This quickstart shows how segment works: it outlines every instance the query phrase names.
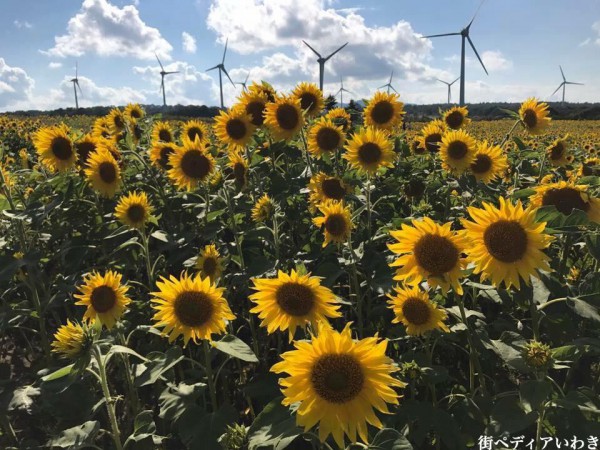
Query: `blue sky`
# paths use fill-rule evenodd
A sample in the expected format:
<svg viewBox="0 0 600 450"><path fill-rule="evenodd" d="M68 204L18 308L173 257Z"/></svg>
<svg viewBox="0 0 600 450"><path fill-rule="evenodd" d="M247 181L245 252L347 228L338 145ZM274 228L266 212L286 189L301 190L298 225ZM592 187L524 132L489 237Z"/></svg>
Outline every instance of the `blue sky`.
<svg viewBox="0 0 600 450"><path fill-rule="evenodd" d="M407 103L435 103L444 101L447 89L434 78L452 80L459 75L460 36L422 40L423 35L458 31L469 22L480 0L435 1L431 0L196 0L0 0L4 9L0 17L0 111L35 108L43 109L73 106L72 77L78 60L83 106L124 104L130 101L160 104L158 67L153 54L157 51L167 69L182 72L166 78L168 104L218 104L217 73L204 71L219 62L226 37L230 39L226 65L234 81L242 81L250 70L250 80L266 79L280 89L290 89L299 81L317 81L318 68L312 53L301 42L302 38L325 54L349 40L348 46L327 63L325 94L338 90L340 75L355 98L367 97L388 80L391 70L395 72L393 84ZM520 101L531 95L547 100L559 99L559 95L550 96L561 80L558 64L562 64L568 79L586 84L567 89L567 101L600 101L600 0L486 0L470 31L472 38L490 73L487 77L468 48L467 52L467 102ZM226 104L232 104L240 89L225 85ZM458 99L458 82L452 93Z"/></svg>

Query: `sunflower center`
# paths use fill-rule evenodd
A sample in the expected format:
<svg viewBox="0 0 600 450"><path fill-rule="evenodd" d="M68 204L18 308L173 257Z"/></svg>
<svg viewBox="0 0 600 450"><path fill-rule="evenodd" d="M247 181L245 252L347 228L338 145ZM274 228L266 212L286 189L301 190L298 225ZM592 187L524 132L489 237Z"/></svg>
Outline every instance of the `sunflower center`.
<svg viewBox="0 0 600 450"><path fill-rule="evenodd" d="M91 294L91 304L95 311L99 313L103 313L108 311L112 309L116 302L117 298L115 291L111 287L104 285L96 287Z"/></svg>
<svg viewBox="0 0 600 450"><path fill-rule="evenodd" d="M73 151L71 146L71 142L67 138L60 136L53 138L51 145L52 152L57 159L62 160L67 160L72 157Z"/></svg>
<svg viewBox="0 0 600 450"><path fill-rule="evenodd" d="M394 114L394 107L390 102L386 101L380 101L374 106L371 112L371 117L374 122L378 124L385 124L389 122L393 118Z"/></svg>
<svg viewBox="0 0 600 450"><path fill-rule="evenodd" d="M531 109L527 109L523 114L523 121L528 128L534 128L537 124L538 121L536 112L535 111Z"/></svg>
<svg viewBox="0 0 600 450"><path fill-rule="evenodd" d="M166 129L161 129L158 134L160 140L164 142L170 142L172 141L172 137L170 131Z"/></svg>
<svg viewBox="0 0 600 450"><path fill-rule="evenodd" d="M528 245L528 240L527 233L520 223L514 221L504 220L500 220L488 226L484 233L483 237L486 248L491 255L498 260L505 263L513 263L520 260L526 253Z"/></svg>
<svg viewBox="0 0 600 450"><path fill-rule="evenodd" d="M280 127L285 130L292 130L299 124L300 118L298 112L294 106L287 104L281 104L277 109L276 115L277 121Z"/></svg>
<svg viewBox="0 0 600 450"><path fill-rule="evenodd" d="M116 181L117 175L116 169L114 165L110 162L105 162L107 161L101 163L98 170L100 178L105 184L110 184Z"/></svg>
<svg viewBox="0 0 600 450"><path fill-rule="evenodd" d="M114 124L117 129L121 129L124 128L124 124L125 125L121 116L119 115L115 115L113 121Z"/></svg>
<svg viewBox="0 0 600 450"><path fill-rule="evenodd" d="M459 160L465 157L468 151L467 144L462 141L454 141L449 144L447 151L449 156L453 159Z"/></svg>
<svg viewBox="0 0 600 450"><path fill-rule="evenodd" d="M210 320L213 315L214 308L211 299L205 293L197 291L184 291L177 295L174 302L174 313L179 322L188 327L200 327Z"/></svg>
<svg viewBox="0 0 600 450"><path fill-rule="evenodd" d="M189 139L193 142L198 138L201 140L203 138L203 134L201 129L197 127L190 127L187 131L187 135Z"/></svg>
<svg viewBox="0 0 600 450"><path fill-rule="evenodd" d="M86 163L90 154L96 150L96 145L92 142L80 142L75 145L81 163L84 164Z"/></svg>
<svg viewBox="0 0 600 450"><path fill-rule="evenodd" d="M207 275L209 276L213 276L215 274L217 266L217 262L215 258L213 257L207 257L204 261L202 267L203 272Z"/></svg>
<svg viewBox="0 0 600 450"><path fill-rule="evenodd" d="M550 150L550 158L553 160L558 160L562 158L564 152L564 148L562 143L558 142L557 144L553 146Z"/></svg>
<svg viewBox="0 0 600 450"><path fill-rule="evenodd" d="M418 264L433 276L440 276L452 270L457 265L459 257L459 252L455 245L447 238L439 235L430 234L426 234L419 239L415 245L414 250L414 254Z"/></svg>
<svg viewBox="0 0 600 450"><path fill-rule="evenodd" d="M316 140L318 145L320 149L327 151L331 151L335 150L338 146L340 142L341 138L338 132L334 129L325 127L319 129L316 136Z"/></svg>
<svg viewBox="0 0 600 450"><path fill-rule="evenodd" d="M246 168L244 164L239 162L235 164L233 168L234 178L235 176L236 181L241 182L245 181L246 172Z"/></svg>
<svg viewBox="0 0 600 450"><path fill-rule="evenodd" d="M426 302L418 298L410 297L403 304L402 308L402 312L407 321L412 324L417 325L422 325L428 322L431 315L430 310Z"/></svg>
<svg viewBox="0 0 600 450"><path fill-rule="evenodd" d="M310 313L314 306L315 302L315 295L312 289L309 287L300 283L288 282L279 287L276 292L276 301L283 311L292 316L304 316Z"/></svg>
<svg viewBox="0 0 600 450"><path fill-rule="evenodd" d="M190 150L184 154L181 160L181 168L185 175L191 178L198 179L203 179L209 174L211 167L209 159L199 150Z"/></svg>
<svg viewBox="0 0 600 450"><path fill-rule="evenodd" d="M159 163L161 167L165 168L165 169L169 167L169 157L174 151L172 147L166 146L161 148L160 153L160 158Z"/></svg>
<svg viewBox="0 0 600 450"><path fill-rule="evenodd" d="M363 388L365 380L364 374L361 365L357 359L351 355L347 354L325 354L318 359L313 366L311 372L311 381L314 389L319 396L329 402L341 404L352 400L358 396Z"/></svg>
<svg viewBox="0 0 600 450"><path fill-rule="evenodd" d="M346 193L346 190L339 179L335 178L330 178L322 181L322 186L323 192L327 198L332 199L339 200L343 199Z"/></svg>
<svg viewBox="0 0 600 450"><path fill-rule="evenodd" d="M477 174L482 174L486 173L490 170L492 166L492 162L491 158L487 155L483 154L477 154L475 160L471 165L471 171Z"/></svg>
<svg viewBox="0 0 600 450"><path fill-rule="evenodd" d="M130 113L131 117L138 119L142 117L141 111L137 109L132 109Z"/></svg>
<svg viewBox="0 0 600 450"><path fill-rule="evenodd" d="M262 101L254 101L247 104L245 109L248 114L252 117L251 123L259 128L263 123L264 119L263 114L265 106Z"/></svg>
<svg viewBox="0 0 600 450"><path fill-rule="evenodd" d="M582 165L581 171L583 176L592 176L596 173L595 162L584 162Z"/></svg>
<svg viewBox="0 0 600 450"><path fill-rule="evenodd" d="M463 122L464 118L461 112L457 111L452 112L446 116L445 121L448 126L453 129L459 129L461 126Z"/></svg>
<svg viewBox="0 0 600 450"><path fill-rule="evenodd" d="M556 188L548 190L543 196L542 203L545 206L554 205L558 211L566 215L570 215L575 208L583 211L587 211L591 205L583 200L580 193L577 189L567 187L558 189Z"/></svg>
<svg viewBox="0 0 600 450"><path fill-rule="evenodd" d="M371 164L376 163L380 160L382 153L381 148L376 144L371 142L367 142L359 147L358 151L358 155L361 161L366 164Z"/></svg>
<svg viewBox="0 0 600 450"><path fill-rule="evenodd" d="M425 140L425 144L428 151L433 152L437 152L439 149L439 144L441 140L441 134L439 133L434 133L427 136L426 136Z"/></svg>
<svg viewBox="0 0 600 450"><path fill-rule="evenodd" d="M144 207L145 206L143 206L139 204L132 204L127 210L127 216L131 222L136 223L142 222L144 220L146 211Z"/></svg>
<svg viewBox="0 0 600 450"><path fill-rule="evenodd" d="M340 214L331 214L326 220L324 225L328 233L334 236L343 236L347 229L346 221L344 217Z"/></svg>
<svg viewBox="0 0 600 450"><path fill-rule="evenodd" d="M317 104L317 98L314 94L310 93L304 93L300 95L300 98L301 108L310 112L316 108Z"/></svg>
<svg viewBox="0 0 600 450"><path fill-rule="evenodd" d="M235 118L228 121L226 125L226 132L232 139L237 140L241 139L245 137L247 132L247 128L243 120Z"/></svg>
<svg viewBox="0 0 600 450"><path fill-rule="evenodd" d="M418 139L414 139L412 143L412 151L416 154L422 154L425 150L423 147L422 148Z"/></svg>

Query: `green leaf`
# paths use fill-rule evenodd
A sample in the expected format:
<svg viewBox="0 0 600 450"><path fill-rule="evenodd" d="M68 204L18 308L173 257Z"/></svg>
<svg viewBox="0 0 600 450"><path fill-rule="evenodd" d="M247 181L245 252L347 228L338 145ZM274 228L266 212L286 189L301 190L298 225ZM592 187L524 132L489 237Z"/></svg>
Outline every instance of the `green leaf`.
<svg viewBox="0 0 600 450"><path fill-rule="evenodd" d="M600 261L600 235L596 235L588 234L585 238L586 247L591 255L598 261Z"/></svg>
<svg viewBox="0 0 600 450"><path fill-rule="evenodd" d="M147 361L147 359L133 350L125 346L119 345L113 345L108 352L105 357L105 365L114 354L128 354L137 357L143 361Z"/></svg>
<svg viewBox="0 0 600 450"><path fill-rule="evenodd" d="M71 374L74 368L74 364L71 364L55 371L50 374L43 377L40 379L44 382L51 381L61 378L70 374Z"/></svg>
<svg viewBox="0 0 600 450"><path fill-rule="evenodd" d="M144 410L137 415L134 421L134 431L128 438L126 442L135 442L139 442L149 438L152 438L153 445L157 445L161 443L163 439L161 436L156 435L156 426L154 422L153 414L154 414L152 410Z"/></svg>
<svg viewBox="0 0 600 450"><path fill-rule="evenodd" d="M226 427L236 421L238 416L236 409L231 406L226 404L221 407L216 413L208 413L198 406L194 406L183 413L177 422L177 428L181 438L185 445L190 449L215 450L223 450L218 441L219 437L226 431Z"/></svg>
<svg viewBox="0 0 600 450"><path fill-rule="evenodd" d="M258 362L258 358L247 344L238 338L232 335L225 335L220 341L212 342L212 346L224 353L247 362Z"/></svg>
<svg viewBox="0 0 600 450"><path fill-rule="evenodd" d="M535 422L537 416L536 412L525 413L521 408L517 399L513 397L505 397L496 402L493 407L490 416L490 421L488 425L488 435L496 436L504 433L513 434L525 429Z"/></svg>
<svg viewBox="0 0 600 450"><path fill-rule="evenodd" d="M159 404L160 408L159 417L167 421L175 421L189 408L195 405L202 392L205 388L206 384L200 382L190 385L181 382L176 387L172 386L167 387L161 394L159 398Z"/></svg>
<svg viewBox="0 0 600 450"><path fill-rule="evenodd" d="M583 300L579 298L569 298L568 305L573 309L575 313L584 318L591 319L595 321L600 322L600 315L597 308Z"/></svg>
<svg viewBox="0 0 600 450"><path fill-rule="evenodd" d="M40 389L29 385L27 386L20 387L14 390L13 394L8 406L8 411L13 411L17 410L22 411L31 412L31 407L34 402L34 397L40 396Z"/></svg>
<svg viewBox="0 0 600 450"><path fill-rule="evenodd" d="M288 408L281 405L282 396L269 403L256 418L248 430L248 446L249 450L253 450L263 448L271 448L277 450L283 449L304 432L296 425L296 421Z"/></svg>
<svg viewBox="0 0 600 450"><path fill-rule="evenodd" d="M388 428L384 428L378 432L371 443L368 447L369 449L378 450L413 450L413 447L404 435L403 435L397 430Z"/></svg>
<svg viewBox="0 0 600 450"><path fill-rule="evenodd" d="M547 400L552 391L552 387L550 383L546 381L532 380L522 382L519 388L521 401L523 408L526 413L539 410L541 405Z"/></svg>
<svg viewBox="0 0 600 450"><path fill-rule="evenodd" d="M166 353L158 352L151 352L148 356L146 362L138 365L136 367L135 385L139 387L155 383L161 376L172 368L184 358L180 347L171 347Z"/></svg>
<svg viewBox="0 0 600 450"><path fill-rule="evenodd" d="M169 242L167 234L163 231L159 230L156 230L150 235L154 238L161 241L165 242Z"/></svg>
<svg viewBox="0 0 600 450"><path fill-rule="evenodd" d="M533 189L529 188L524 188L526 189L521 189L513 192L511 196L514 199L520 199L527 198L535 194L537 192Z"/></svg>
<svg viewBox="0 0 600 450"><path fill-rule="evenodd" d="M542 280L532 276L531 281L533 288L533 299L534 303L539 305L543 304L547 302L550 295L550 292L545 285Z"/></svg>
<svg viewBox="0 0 600 450"><path fill-rule="evenodd" d="M80 449L92 445L100 429L100 423L97 421L87 421L81 425L64 430L61 433L58 437L49 440L47 444L49 448L55 447L66 448L72 450Z"/></svg>

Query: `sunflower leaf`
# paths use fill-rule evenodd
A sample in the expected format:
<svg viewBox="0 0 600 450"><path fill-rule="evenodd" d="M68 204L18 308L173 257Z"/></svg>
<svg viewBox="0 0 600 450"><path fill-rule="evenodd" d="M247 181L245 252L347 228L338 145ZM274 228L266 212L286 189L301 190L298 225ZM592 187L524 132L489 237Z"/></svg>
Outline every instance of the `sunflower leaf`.
<svg viewBox="0 0 600 450"><path fill-rule="evenodd" d="M413 447L404 435L403 435L397 430L389 428L384 428L377 433L372 442L368 447L368 449L377 450L413 450Z"/></svg>
<svg viewBox="0 0 600 450"><path fill-rule="evenodd" d="M93 444L94 440L100 429L100 423L97 421L88 421L80 425L62 431L58 437L49 440L47 444L48 448L52 448L56 447L63 448L67 448L72 450L86 448Z"/></svg>
<svg viewBox="0 0 600 450"><path fill-rule="evenodd" d="M224 353L247 362L258 362L258 358L247 344L240 339L232 335L225 335L220 341L212 342L212 346Z"/></svg>

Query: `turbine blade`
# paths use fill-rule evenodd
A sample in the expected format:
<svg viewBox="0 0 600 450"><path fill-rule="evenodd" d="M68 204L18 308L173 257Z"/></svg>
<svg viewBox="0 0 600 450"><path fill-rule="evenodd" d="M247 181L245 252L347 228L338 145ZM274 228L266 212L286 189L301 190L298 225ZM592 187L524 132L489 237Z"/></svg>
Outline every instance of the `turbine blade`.
<svg viewBox="0 0 600 450"><path fill-rule="evenodd" d="M165 75L171 74L180 73L180 71L172 71L168 72L165 72Z"/></svg>
<svg viewBox="0 0 600 450"><path fill-rule="evenodd" d="M81 88L79 84L78 80L76 80L75 83L77 87L78 88L81 95L83 95Z"/></svg>
<svg viewBox="0 0 600 450"><path fill-rule="evenodd" d="M156 58L160 66L162 71L164 71L164 68L161 62L156 53L155 54Z"/></svg>
<svg viewBox="0 0 600 450"><path fill-rule="evenodd" d="M346 42L346 43L332 53L324 59L327 61L333 56L344 48L344 47L348 45L348 42Z"/></svg>
<svg viewBox="0 0 600 450"><path fill-rule="evenodd" d="M431 38L449 36L459 35L462 33L447 33L445 34L440 34L432 35L422 36L422 38Z"/></svg>
<svg viewBox="0 0 600 450"><path fill-rule="evenodd" d="M460 76L456 79L451 83L450 82L450 86L454 84L456 81L460 80Z"/></svg>
<svg viewBox="0 0 600 450"><path fill-rule="evenodd" d="M225 46L224 50L222 62L221 64L224 64L226 54L228 43L228 39L227 37Z"/></svg>
<svg viewBox="0 0 600 450"><path fill-rule="evenodd" d="M250 73L250 71L249 71L245 79L244 84L244 89L246 85L246 84L248 81Z"/></svg>
<svg viewBox="0 0 600 450"><path fill-rule="evenodd" d="M489 75L489 74L486 68L473 43L470 37L468 35L467 37L468 41L476 55L484 70L487 75Z"/></svg>
<svg viewBox="0 0 600 450"><path fill-rule="evenodd" d="M557 88L551 95L552 96L558 92L565 83L566 82L564 82L560 84Z"/></svg>
<svg viewBox="0 0 600 450"><path fill-rule="evenodd" d="M393 77L394 71L392 70L389 82L391 84Z"/></svg>
<svg viewBox="0 0 600 450"><path fill-rule="evenodd" d="M486 0L482 0L477 9L472 19L469 23L467 27L465 28L469 29L472 24Z"/></svg>
<svg viewBox="0 0 600 450"><path fill-rule="evenodd" d="M230 81L235 88L235 84L232 80L224 66L222 66L222 70Z"/></svg>
<svg viewBox="0 0 600 450"><path fill-rule="evenodd" d="M399 93L390 83L390 86L389 87L395 92L399 95Z"/></svg>
<svg viewBox="0 0 600 450"><path fill-rule="evenodd" d="M577 85L584 85L583 83L569 82L565 82L566 84Z"/></svg>
<svg viewBox="0 0 600 450"><path fill-rule="evenodd" d="M211 71L215 69L219 68L220 65L217 65L208 69L206 69L206 72Z"/></svg>
<svg viewBox="0 0 600 450"><path fill-rule="evenodd" d="M566 79L562 68L559 64L559 68L564 82L565 80L566 82Z"/></svg>
<svg viewBox="0 0 600 450"><path fill-rule="evenodd" d="M305 41L303 40L302 42L307 46L320 58L321 58L321 55L312 47Z"/></svg>
<svg viewBox="0 0 600 450"><path fill-rule="evenodd" d="M381 89L388 86L388 84L385 84L381 86L376 89Z"/></svg>
<svg viewBox="0 0 600 450"><path fill-rule="evenodd" d="M448 85L450 84L440 79L435 78L437 79L436 80L443 83L447 85Z"/></svg>

